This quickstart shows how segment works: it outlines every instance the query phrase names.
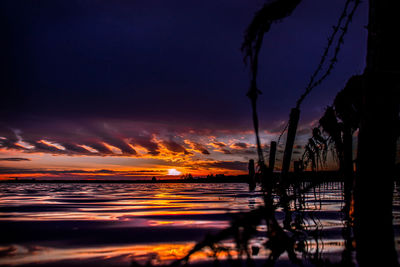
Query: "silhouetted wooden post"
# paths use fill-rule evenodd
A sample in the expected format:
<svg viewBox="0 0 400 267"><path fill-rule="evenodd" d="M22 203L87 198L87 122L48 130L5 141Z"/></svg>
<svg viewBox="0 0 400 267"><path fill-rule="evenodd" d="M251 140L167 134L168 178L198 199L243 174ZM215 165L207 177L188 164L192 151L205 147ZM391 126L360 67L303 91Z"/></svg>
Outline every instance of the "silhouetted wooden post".
<svg viewBox="0 0 400 267"><path fill-rule="evenodd" d="M367 63L364 74L365 80L362 96L363 103L358 146L358 166L355 184L355 192L354 196L355 202L355 232L357 259L360 266L377 266L384 261L386 266L398 266L397 254L395 248L392 218L393 183L395 160L399 106L400 42L395 33L398 32L398 13L400 9L400 1L384 0L369 0L369 13ZM374 145L378 139L380 144Z"/></svg>
<svg viewBox="0 0 400 267"><path fill-rule="evenodd" d="M352 138L351 126L347 123L345 121L344 125L343 134L343 170L342 170L346 178L349 178L349 180L353 180L351 178L353 175L353 154L352 143L353 145Z"/></svg>
<svg viewBox="0 0 400 267"><path fill-rule="evenodd" d="M345 211L348 212L351 204L351 194L354 181L353 163L352 136L351 128L349 124L344 121L343 138L343 163L344 165L342 169L344 177L344 183L345 205Z"/></svg>
<svg viewBox="0 0 400 267"><path fill-rule="evenodd" d="M301 171L302 173L302 168L301 164L302 166L302 161L300 160L292 162L294 163L294 173L299 174Z"/></svg>
<svg viewBox="0 0 400 267"><path fill-rule="evenodd" d="M292 108L290 114L288 130L285 148L283 157L282 170L282 177L285 177L289 171L292 153L294 143L298 124L300 112L299 108Z"/></svg>
<svg viewBox="0 0 400 267"><path fill-rule="evenodd" d="M248 165L248 182L250 186L256 185L255 184L255 167L254 160L252 159L250 159Z"/></svg>
<svg viewBox="0 0 400 267"><path fill-rule="evenodd" d="M273 172L275 164L276 152L277 143L275 141L271 141L270 145L269 162L269 166L268 166L271 172Z"/></svg>

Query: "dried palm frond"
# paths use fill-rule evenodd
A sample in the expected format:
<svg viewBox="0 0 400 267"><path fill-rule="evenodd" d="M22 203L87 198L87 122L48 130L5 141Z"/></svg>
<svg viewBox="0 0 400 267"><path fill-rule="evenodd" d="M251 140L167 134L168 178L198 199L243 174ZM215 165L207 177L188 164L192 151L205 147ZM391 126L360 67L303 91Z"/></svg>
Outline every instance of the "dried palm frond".
<svg viewBox="0 0 400 267"><path fill-rule="evenodd" d="M245 35L244 41L241 48L245 55L244 60L250 59L251 71L256 73L258 52L259 52L264 34L270 30L271 24L280 20L290 15L297 6L302 0L277 0L270 3L266 3L255 15L252 21L246 30Z"/></svg>

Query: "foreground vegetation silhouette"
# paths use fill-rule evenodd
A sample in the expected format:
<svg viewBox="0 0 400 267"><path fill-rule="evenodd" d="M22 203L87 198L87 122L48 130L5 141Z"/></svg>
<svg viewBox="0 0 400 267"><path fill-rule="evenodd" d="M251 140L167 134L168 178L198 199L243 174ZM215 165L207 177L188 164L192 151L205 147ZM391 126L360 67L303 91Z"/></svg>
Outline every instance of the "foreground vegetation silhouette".
<svg viewBox="0 0 400 267"><path fill-rule="evenodd" d="M396 142L399 137L400 42L396 35L399 24L395 19L400 11L400 1L378 0L369 0L368 42L367 46L366 67L363 74L351 78L344 89L338 93L332 106L327 108L305 149L304 160L310 163L314 171L323 162L329 147L333 148L338 159L340 171L345 178L344 189L345 205L343 209L344 220L343 237L345 244L341 260L335 266L354 266L352 251L356 252L357 265L362 266L377 266L383 263L387 266L399 266L394 240L392 208L396 151ZM300 105L313 89L323 82L333 69L349 25L355 12L361 1L357 0L346 0L344 9L330 37L326 48L317 67L303 93L292 110L287 128L287 136L282 173L279 179L275 180L271 170L266 166L259 136L259 124L257 112L257 100L261 91L257 88L258 58L264 36L273 24L290 15L302 0L277 0L266 4L256 14L246 33L242 49L249 60L251 73L251 84L247 95L251 101L258 156L258 175L262 184L264 200L264 205L246 213L242 213L232 220L231 225L217 234L208 236L194 246L186 256L171 263L170 266L178 266L187 264L194 253L206 249L210 251L217 265L220 255L226 255L228 263L237 266L244 263L250 266L255 264L252 256L258 255L260 248L250 246L251 238L264 234L267 241L262 245L271 252L263 265L272 267L280 256L286 252L291 263L302 267L306 263L318 266L333 266L331 262L323 258L318 246L321 233L321 226L311 213L304 212L305 194L315 188L319 184L290 181L287 177L300 114ZM356 174L353 173L352 136L359 129L356 165ZM308 248L308 243L314 239L318 248L312 253ZM236 245L234 248L224 245L223 240L233 239ZM285 215L281 224L275 216L278 209ZM256 230L259 225L266 225L266 232ZM330 50L334 56L327 63L326 59ZM139 265L133 261L132 266Z"/></svg>
<svg viewBox="0 0 400 267"><path fill-rule="evenodd" d="M258 255L262 248L270 251L268 258L263 261L263 266L274 266L277 260L286 252L291 264L300 266L312 264L316 266L333 266L330 261L323 258L323 244L322 240L323 230L323 225L313 213L307 211L306 202L306 193L310 198L310 193L322 184L311 182L302 182L298 183L291 183L285 186L278 184L263 192L264 204L248 212L235 214L228 228L224 229L217 233L207 235L202 241L197 243L184 257L164 266L184 266L190 263L191 256L200 251L208 253L213 259L214 266L218 266L221 260L226 264L233 266L254 266L258 264L254 257ZM348 212L344 217L345 225L343 229L343 237L345 241L345 247L342 253L342 260L335 266L353 266L352 252L354 251L353 238L351 227L353 220ZM262 244L263 248L251 244L251 239L262 237L267 241ZM283 221L280 223L276 213L279 209L283 214ZM314 202L318 203L321 199L318 194L314 194ZM136 262L132 262L132 266L142 266ZM151 260L144 266L153 266ZM230 246L228 241L233 241L234 247ZM263 180L271 177L262 177Z"/></svg>

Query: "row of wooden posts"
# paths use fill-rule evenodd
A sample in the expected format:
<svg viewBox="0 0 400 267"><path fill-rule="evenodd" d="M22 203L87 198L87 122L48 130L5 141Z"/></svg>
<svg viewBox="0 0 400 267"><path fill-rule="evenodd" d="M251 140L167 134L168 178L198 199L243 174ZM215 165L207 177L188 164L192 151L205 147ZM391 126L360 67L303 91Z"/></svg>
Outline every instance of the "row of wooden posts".
<svg viewBox="0 0 400 267"><path fill-rule="evenodd" d="M289 171L290 167L291 158L294 145L295 138L300 114L300 110L297 108L293 108L291 111L290 116L287 137L286 144L283 157L282 172L283 177L287 175ZM269 158L269 163L268 167L271 172L273 172L275 165L277 142L271 141L270 145ZM250 177L253 171L249 165L249 171ZM295 162L295 166L299 164L299 162ZM297 169L299 168L294 168Z"/></svg>

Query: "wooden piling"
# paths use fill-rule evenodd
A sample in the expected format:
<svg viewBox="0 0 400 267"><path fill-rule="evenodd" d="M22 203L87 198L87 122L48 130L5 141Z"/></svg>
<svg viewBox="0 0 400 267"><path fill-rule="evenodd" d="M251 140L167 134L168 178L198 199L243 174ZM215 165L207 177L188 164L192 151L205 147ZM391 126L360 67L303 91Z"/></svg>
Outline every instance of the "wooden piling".
<svg viewBox="0 0 400 267"><path fill-rule="evenodd" d="M255 167L254 160L252 159L250 159L248 165L248 177L249 175L248 179L249 183L254 183L255 179Z"/></svg>
<svg viewBox="0 0 400 267"><path fill-rule="evenodd" d="M361 120L358 141L357 162L358 162L354 196L354 218L357 259L359 266L378 266L384 261L386 266L399 266L397 254L395 247L393 220L393 210L394 172L396 153L396 142L398 135L397 127L399 110L399 93L400 83L398 78L400 71L400 41L394 33L398 31L398 13L400 9L400 1L382 0L369 0L369 13L367 59L367 64L364 73L364 86L362 94L363 108L361 115Z"/></svg>
<svg viewBox="0 0 400 267"><path fill-rule="evenodd" d="M275 141L271 141L270 145L269 162L269 166L268 166L271 172L273 172L275 164L276 152L277 143Z"/></svg>
<svg viewBox="0 0 400 267"><path fill-rule="evenodd" d="M290 114L288 130L285 148L283 157L282 170L282 177L286 176L287 175L289 171L292 153L294 143L298 124L300 114L300 110L296 107L291 109L291 113Z"/></svg>
<svg viewBox="0 0 400 267"><path fill-rule="evenodd" d="M298 174L302 172L303 171L303 167L302 164L303 164L301 160L296 161L292 162L294 163L294 173Z"/></svg>

